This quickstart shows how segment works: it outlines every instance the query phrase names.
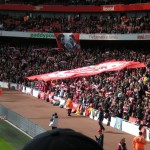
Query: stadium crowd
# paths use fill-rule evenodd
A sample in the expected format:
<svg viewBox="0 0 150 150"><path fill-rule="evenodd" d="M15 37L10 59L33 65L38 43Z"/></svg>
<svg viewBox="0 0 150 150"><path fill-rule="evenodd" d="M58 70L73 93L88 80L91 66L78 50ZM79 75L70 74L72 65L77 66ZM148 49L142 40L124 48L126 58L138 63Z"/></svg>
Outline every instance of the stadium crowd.
<svg viewBox="0 0 150 150"><path fill-rule="evenodd" d="M117 48L106 46L104 47L92 45L92 47L87 47L77 51L71 51L54 48L56 45L41 43L36 44L24 42L19 44L12 41L3 42L3 39L0 43L0 81L8 82L8 89L11 83L16 83L20 89L24 86L29 87L32 89L36 89L44 93L44 100L50 101L49 96L52 92L52 99L55 96L66 100L71 97L74 103L78 104L77 112L81 115L85 112L87 116L90 112L86 112L87 108L93 108L99 110L104 110L104 116L108 121L110 126L110 116L114 117L118 117L138 124L150 128L150 56L149 49L142 48L126 48L126 46ZM41 15L32 13L25 15L21 14L18 16L5 13L0 13L0 30L9 31L57 33L79 33L92 34L96 33L119 34L150 33L150 14L148 10L144 12L141 12L141 16L137 13L114 13L87 15L78 13L76 14L63 14L62 16L56 15ZM99 63L111 60L120 60L145 62L146 68L126 69L115 72L107 72L92 76L50 81L49 82L34 80L28 80L28 76L44 74L51 72L69 70L82 67L99 64ZM132 2L128 0L63 0L65 1L57 0L48 1L50 0L0 0L0 4L4 3L6 4L51 5L106 5L144 3L149 3L150 0L133 0ZM0 117L0 119L7 119L4 117Z"/></svg>
<svg viewBox="0 0 150 150"><path fill-rule="evenodd" d="M23 4L38 5L106 5L121 4L127 4L142 3L146 3L150 2L149 0L131 0L133 1L127 0L62 0L64 1L60 0L0 0L0 3L11 4Z"/></svg>
<svg viewBox="0 0 150 150"><path fill-rule="evenodd" d="M111 116L115 116L123 118L129 120L130 117L137 118L137 124L142 122L145 126L150 127L150 104L149 100L150 90L150 55L148 50L119 49L107 48L95 48L83 49L80 51L59 51L59 49L54 49L50 47L42 45L40 46L27 44L14 45L7 43L1 43L0 48L0 81L4 81L21 84L25 84L25 85L42 91L46 93L54 92L54 94L63 98L66 99L68 95L72 95L73 101L83 105L83 108L90 106L96 109L102 106L104 110L106 115L111 114ZM97 75L88 77L68 79L55 81L51 82L35 81L30 81L26 79L26 76L36 75L51 72L64 70L68 70L76 68L81 67L92 65L107 61L113 59L120 60L135 61L144 62L147 68L122 70L123 71L115 72L104 73Z"/></svg>
<svg viewBox="0 0 150 150"><path fill-rule="evenodd" d="M140 17L133 17L125 15L109 15L103 16L105 15L93 16L82 16L81 18L80 14L76 14L70 17L66 16L68 15L61 17L63 16L57 17L58 16L48 17L44 17L38 16L34 17L30 17L26 20L24 20L24 17L19 17L7 15L0 15L2 25L1 30L9 31L13 31L34 32L43 32L52 33L56 32L75 33L84 33L88 34L93 33L104 33L115 34L122 33L120 34L133 33L148 33L150 32L150 28L149 23L150 25L150 19L147 13Z"/></svg>
<svg viewBox="0 0 150 150"><path fill-rule="evenodd" d="M141 124L141 123L150 128L150 55L149 50L141 49L113 48L101 47L83 48L79 51L69 51L57 49L52 46L47 46L43 44L35 45L32 43L17 44L8 42L6 43L0 42L0 81L5 81L9 83L13 83L22 84L32 88L34 88L46 93L54 92L54 95L59 96L65 99L69 96L71 96L74 102L82 105L83 109L90 106L95 109L103 108L107 118L109 115L119 117L128 120L132 117L136 119L136 123ZM79 14L58 16L42 17L42 15L28 16L16 16L8 14L0 14L0 29L7 31L38 32L57 33L55 32L74 33L84 33L88 34L93 33L123 34L138 33L150 33L150 23L149 12L145 12L142 16L130 15L118 13L104 15L100 14L96 16L87 16ZM98 75L87 77L60 80L51 82L37 81L30 81L25 77L29 76L42 74L50 72L74 69L77 68L96 64L113 59L117 60L136 61L143 62L146 64L146 68L136 69L127 69L116 72L109 72ZM122 1L114 0L100 0L102 1L94 0L67 0L62 2L63 4L84 5L122 4L126 3L130 3L130 1L120 0ZM6 3L39 4L62 4L60 0L54 0L50 2L47 0L43 1L39 0L39 1L10 0ZM135 0L131 3L144 3L149 2L149 0ZM0 1L1 3L7 1Z"/></svg>
<svg viewBox="0 0 150 150"><path fill-rule="evenodd" d="M1 30L10 31L34 32L43 32L52 33L56 32L75 33L87 33L85 34L96 33L120 34L141 33L149 33L150 31L150 18L148 12L144 12L141 16L122 14L116 14L110 15L112 14L103 15L103 14L87 16L79 14L69 15L59 16L55 16L43 17L38 15L38 16L29 17L21 16L13 16L6 14L7 15L3 14L0 15L1 25Z"/></svg>

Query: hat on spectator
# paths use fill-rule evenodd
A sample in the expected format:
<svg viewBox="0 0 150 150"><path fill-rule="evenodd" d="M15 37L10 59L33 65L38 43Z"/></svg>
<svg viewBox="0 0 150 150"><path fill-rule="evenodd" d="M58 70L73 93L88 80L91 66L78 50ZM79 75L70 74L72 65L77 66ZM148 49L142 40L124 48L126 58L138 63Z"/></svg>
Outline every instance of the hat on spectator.
<svg viewBox="0 0 150 150"><path fill-rule="evenodd" d="M97 143L92 139L86 136L79 132L77 132L71 129L63 129L57 128L57 129L45 132L38 135L34 138L28 143L27 143L23 149L24 150L76 150L74 149L82 150L83 148L83 147L87 150L103 150L99 144Z"/></svg>

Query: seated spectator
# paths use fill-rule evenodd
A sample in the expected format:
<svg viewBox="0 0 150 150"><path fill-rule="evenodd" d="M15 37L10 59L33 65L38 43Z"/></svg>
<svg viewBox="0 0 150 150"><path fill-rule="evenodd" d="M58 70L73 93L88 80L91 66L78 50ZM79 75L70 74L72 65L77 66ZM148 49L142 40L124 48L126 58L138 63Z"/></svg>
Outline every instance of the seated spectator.
<svg viewBox="0 0 150 150"><path fill-rule="evenodd" d="M149 16L141 13L141 16L139 16L135 13L128 14L122 15L118 13L115 13L111 16L108 14L104 16L103 14L100 14L96 16L91 16L87 15L87 16L80 14L76 15L76 14L72 15L69 19L67 15L63 17L61 16L57 16L51 17L53 16L46 17L38 16L28 17L25 21L24 18L26 16L11 16L6 14L0 16L3 26L1 30L10 31L42 32L57 33L86 33L84 34L97 33L120 34L141 33L149 33L150 31L149 23L150 19ZM73 46L73 48L76 49L80 49L80 45L79 45L75 43L72 44L74 37L70 36L71 41L63 44L64 48L69 48ZM139 17L136 18L130 16L135 15Z"/></svg>

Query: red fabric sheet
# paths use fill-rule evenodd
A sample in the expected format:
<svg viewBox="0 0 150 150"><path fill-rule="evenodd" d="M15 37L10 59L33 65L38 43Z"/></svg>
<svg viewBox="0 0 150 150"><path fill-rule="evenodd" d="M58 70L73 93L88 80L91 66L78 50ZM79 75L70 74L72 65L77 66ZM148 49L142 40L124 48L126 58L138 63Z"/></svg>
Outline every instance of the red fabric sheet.
<svg viewBox="0 0 150 150"><path fill-rule="evenodd" d="M54 72L40 75L27 77L29 80L33 80L36 79L45 81L56 80L70 78L86 76L89 76L99 74L103 72L114 71L118 71L127 68L138 68L145 67L145 65L144 63L129 61L118 61L112 60L114 61L109 61L95 65L79 68L71 70L61 71Z"/></svg>

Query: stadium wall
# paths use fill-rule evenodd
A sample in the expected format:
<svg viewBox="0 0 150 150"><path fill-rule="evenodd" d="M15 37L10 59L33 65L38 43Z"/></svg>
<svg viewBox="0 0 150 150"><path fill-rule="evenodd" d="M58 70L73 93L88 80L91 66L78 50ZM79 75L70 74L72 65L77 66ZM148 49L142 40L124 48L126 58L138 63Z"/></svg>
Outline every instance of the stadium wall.
<svg viewBox="0 0 150 150"><path fill-rule="evenodd" d="M15 126L15 127L24 132L28 135L33 138L34 137L39 134L44 132L47 131L40 126L34 123L20 115L14 112L2 105L0 105L0 116L5 116L6 120Z"/></svg>

